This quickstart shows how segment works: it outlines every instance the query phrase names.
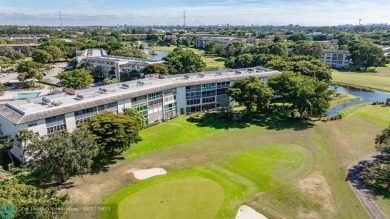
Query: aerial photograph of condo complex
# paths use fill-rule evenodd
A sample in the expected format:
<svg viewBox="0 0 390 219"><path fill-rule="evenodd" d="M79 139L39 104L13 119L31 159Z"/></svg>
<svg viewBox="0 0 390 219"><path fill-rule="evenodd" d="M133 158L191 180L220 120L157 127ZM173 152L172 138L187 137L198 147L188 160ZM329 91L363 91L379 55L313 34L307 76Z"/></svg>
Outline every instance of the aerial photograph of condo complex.
<svg viewBox="0 0 390 219"><path fill-rule="evenodd" d="M285 0L216 0L212 1L156 0L131 1L125 0L0 0L0 219L280 219L390 219L390 2L386 0L323 1Z"/></svg>

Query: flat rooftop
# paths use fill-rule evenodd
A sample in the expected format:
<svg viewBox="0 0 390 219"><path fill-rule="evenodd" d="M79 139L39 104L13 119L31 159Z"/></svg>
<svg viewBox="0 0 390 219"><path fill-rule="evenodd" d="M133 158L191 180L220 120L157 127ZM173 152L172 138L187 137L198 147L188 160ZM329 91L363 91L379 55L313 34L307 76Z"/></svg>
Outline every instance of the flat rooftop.
<svg viewBox="0 0 390 219"><path fill-rule="evenodd" d="M225 69L217 71L193 73L167 76L163 79L150 77L144 79L131 81L115 84L96 87L80 90L76 90L75 95L69 95L64 93L52 95L47 95L29 99L12 101L7 103L3 107L18 113L21 116L15 115L19 118L13 118L15 124L19 124L39 119L71 112L87 108L115 102L152 93L180 87L210 83L230 81L246 78L249 76L266 77L276 74L280 74L280 72L260 67L255 68L237 69ZM0 109L0 113L6 116L6 113Z"/></svg>

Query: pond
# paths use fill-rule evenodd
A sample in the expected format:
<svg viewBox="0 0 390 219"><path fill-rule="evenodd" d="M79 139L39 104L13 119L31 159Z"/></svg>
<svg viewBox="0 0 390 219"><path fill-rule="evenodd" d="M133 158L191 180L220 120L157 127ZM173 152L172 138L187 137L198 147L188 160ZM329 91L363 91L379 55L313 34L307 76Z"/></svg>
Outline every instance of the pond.
<svg viewBox="0 0 390 219"><path fill-rule="evenodd" d="M141 51L144 52L144 53L150 55L146 58L149 59L157 61L163 60L161 59L165 57L170 53L165 51L161 51L145 49Z"/></svg>
<svg viewBox="0 0 390 219"><path fill-rule="evenodd" d="M367 90L349 87L340 86L336 86L336 87L336 91L340 93L349 94L357 97L361 99L359 100L353 101L346 103L342 103L328 110L325 114L327 116L333 116L335 115L341 110L348 107L362 103L369 102L373 102L378 101L382 102L386 101L387 98L390 98L390 93L388 92L384 92ZM334 89L335 87L333 85L329 88Z"/></svg>

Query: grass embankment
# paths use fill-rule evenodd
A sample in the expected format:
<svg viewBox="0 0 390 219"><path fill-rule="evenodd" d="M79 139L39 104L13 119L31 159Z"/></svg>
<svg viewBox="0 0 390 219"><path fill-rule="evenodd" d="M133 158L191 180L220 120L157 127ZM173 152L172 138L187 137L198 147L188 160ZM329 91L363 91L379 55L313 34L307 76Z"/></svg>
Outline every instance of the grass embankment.
<svg viewBox="0 0 390 219"><path fill-rule="evenodd" d="M206 63L206 69L204 70L216 70L220 68L224 68L224 64L225 58L217 56L205 54L204 51L204 50L188 47L181 47L184 49L188 49L194 51L194 53L195 53L201 56L203 61ZM165 46L155 46L152 48L147 48L149 49L158 51L162 51L171 52L176 48L178 47L174 46L169 46L171 47Z"/></svg>
<svg viewBox="0 0 390 219"><path fill-rule="evenodd" d="M390 91L390 64L386 67L378 67L375 72L358 72L339 70L333 70L332 75L333 83L351 86L372 89L387 91Z"/></svg>
<svg viewBox="0 0 390 219"><path fill-rule="evenodd" d="M352 101L359 100L359 98L355 96L348 94L346 94L338 93L338 95L334 97L333 98L330 103L330 107L328 108L332 108L342 103L347 103Z"/></svg>
<svg viewBox="0 0 390 219"><path fill-rule="evenodd" d="M241 204L247 204L270 218L369 218L363 207L345 181L347 165L374 151L374 137L386 126L385 122L389 120L390 108L368 105L357 109L341 120L324 123L318 123L312 127L306 127L292 122L277 126L268 126L262 123L248 127L233 126L222 122L218 124L198 125L189 122L183 117L143 130L141 134L144 138L143 142L133 145L131 150L135 155L127 153L127 157L116 164L110 166L109 171L73 178L71 182L74 187L68 190L72 203L88 204L107 203L119 203L119 214L129 216L138 216L130 207L142 202L142 208L152 214L158 214L153 209L166 205L160 218L169 214L173 214L168 218L180 217L188 212L189 217L199 216L205 218L214 214L219 218L233 217ZM151 168L161 167L169 171L167 175L154 177L143 181L138 181L125 172L134 168ZM177 183L179 189L189 189L188 193L194 200L185 195L175 196L180 202L180 209L173 208L169 201L172 183ZM200 203L204 200L192 191L209 195L211 190L216 190L216 199L211 210ZM222 202L217 188L214 183L218 184L223 190L224 197ZM378 200L379 206L386 208L389 200ZM197 207L190 213L186 210L191 203ZM190 186L183 188L181 181L186 179ZM157 189L161 190L161 201L156 198L160 193L152 193ZM105 214L101 212L101 216L117 216L115 212ZM199 180L207 182L203 189ZM176 212L182 208L183 212Z"/></svg>

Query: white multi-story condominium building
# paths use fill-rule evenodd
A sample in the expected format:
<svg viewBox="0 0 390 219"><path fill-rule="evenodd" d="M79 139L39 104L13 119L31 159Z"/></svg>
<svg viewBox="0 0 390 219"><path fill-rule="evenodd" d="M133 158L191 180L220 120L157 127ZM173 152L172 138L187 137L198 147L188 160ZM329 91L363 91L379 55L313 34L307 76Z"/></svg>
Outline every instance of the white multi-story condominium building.
<svg viewBox="0 0 390 219"><path fill-rule="evenodd" d="M145 116L148 124L169 119L176 115L181 115L196 111L202 111L218 107L228 100L226 93L229 86L237 80L246 78L252 75L266 81L269 76L279 74L280 72L259 67L249 69L229 70L168 76L164 78L151 77L136 81L132 81L75 91L75 95L56 94L24 100L12 101L0 106L0 135L14 137L18 130L25 129L31 130L37 135L47 135L57 131L67 130L71 131L75 129L79 123L90 120L92 116L98 113L109 111L116 113L122 112L123 108L134 108ZM10 151L17 159L21 159L22 148L18 146Z"/></svg>
<svg viewBox="0 0 390 219"><path fill-rule="evenodd" d="M10 40L33 40L35 41L41 39L48 39L50 36L46 34L23 34L19 35L12 35L7 38Z"/></svg>
<svg viewBox="0 0 390 219"><path fill-rule="evenodd" d="M77 60L79 65L84 62L88 64L86 65L87 70L91 70L96 66L102 67L105 77L109 77L109 71L113 70L117 79L120 81L121 73L134 70L139 71L144 67L150 64L164 63L164 61L159 60L136 58L132 57L114 56L107 55L107 52L103 49L87 49L82 51L78 51L79 56L77 56Z"/></svg>
<svg viewBox="0 0 390 219"><path fill-rule="evenodd" d="M349 59L350 54L348 50L324 50L324 52L322 58L320 58L324 63L330 67L335 68L349 68L350 62L350 57Z"/></svg>

